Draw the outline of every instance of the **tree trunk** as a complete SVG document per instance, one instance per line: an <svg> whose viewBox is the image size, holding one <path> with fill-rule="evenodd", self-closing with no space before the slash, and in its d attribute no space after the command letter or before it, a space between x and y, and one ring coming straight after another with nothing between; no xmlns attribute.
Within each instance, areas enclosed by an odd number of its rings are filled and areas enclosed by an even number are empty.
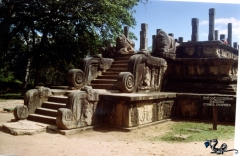
<svg viewBox="0 0 240 156"><path fill-rule="evenodd" d="M29 58L27 64L26 69L26 73L23 85L22 94L20 95L24 96L27 90L27 86L29 77L29 72L31 61Z"/></svg>

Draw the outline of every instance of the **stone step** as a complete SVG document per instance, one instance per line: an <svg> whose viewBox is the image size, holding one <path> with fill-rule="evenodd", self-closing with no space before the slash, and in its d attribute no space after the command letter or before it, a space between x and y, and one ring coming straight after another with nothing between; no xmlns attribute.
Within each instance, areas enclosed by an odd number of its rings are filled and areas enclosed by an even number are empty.
<svg viewBox="0 0 240 156"><path fill-rule="evenodd" d="M128 66L129 65L120 63L118 64L113 64L111 65L111 69L114 68L128 68Z"/></svg>
<svg viewBox="0 0 240 156"><path fill-rule="evenodd" d="M122 68L114 67L115 68L111 68L106 71L112 71L123 72L127 72L128 71L126 66L126 68Z"/></svg>
<svg viewBox="0 0 240 156"><path fill-rule="evenodd" d="M119 75L120 72L118 71L105 71L107 72L103 72L102 75L115 75L113 76Z"/></svg>
<svg viewBox="0 0 240 156"><path fill-rule="evenodd" d="M56 117L57 115L57 110L45 108L37 108L35 112L35 114L38 114L47 116Z"/></svg>
<svg viewBox="0 0 240 156"><path fill-rule="evenodd" d="M30 114L27 119L33 121L44 123L54 125L56 125L56 117L52 117L43 115L35 114Z"/></svg>
<svg viewBox="0 0 240 156"><path fill-rule="evenodd" d="M92 84L91 87L92 85L93 89L100 89L113 90L118 90L117 86L114 84Z"/></svg>
<svg viewBox="0 0 240 156"><path fill-rule="evenodd" d="M117 64L121 63L124 64L128 64L128 60L116 60L111 64L114 65L112 64Z"/></svg>
<svg viewBox="0 0 240 156"><path fill-rule="evenodd" d="M94 84L116 84L117 82L117 80L115 79L96 79L92 81L91 80L91 85Z"/></svg>
<svg viewBox="0 0 240 156"><path fill-rule="evenodd" d="M96 79L117 79L118 77L118 75L112 75L108 74L110 75L102 75L97 77Z"/></svg>
<svg viewBox="0 0 240 156"><path fill-rule="evenodd" d="M45 102L42 104L42 108L45 108L57 110L60 108L66 108L66 104L61 103L57 103L48 101L46 102Z"/></svg>
<svg viewBox="0 0 240 156"><path fill-rule="evenodd" d="M53 94L53 95L57 96L64 95L65 94L67 90L63 89L51 89L51 91Z"/></svg>
<svg viewBox="0 0 240 156"><path fill-rule="evenodd" d="M67 101L68 96L67 98L67 96L52 96L48 98L48 101L51 102L60 103L64 103L64 105Z"/></svg>
<svg viewBox="0 0 240 156"><path fill-rule="evenodd" d="M67 90L68 88L68 86L50 86L50 89L56 89L63 90Z"/></svg>

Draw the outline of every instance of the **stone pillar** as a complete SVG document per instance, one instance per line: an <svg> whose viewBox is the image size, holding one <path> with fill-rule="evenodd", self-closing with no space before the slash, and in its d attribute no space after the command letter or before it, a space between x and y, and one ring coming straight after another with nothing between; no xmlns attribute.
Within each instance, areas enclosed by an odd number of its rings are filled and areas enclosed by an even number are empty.
<svg viewBox="0 0 240 156"><path fill-rule="evenodd" d="M143 50L147 50L148 46L148 40L147 36L148 24L144 23L141 24L140 39L140 51Z"/></svg>
<svg viewBox="0 0 240 156"><path fill-rule="evenodd" d="M129 27L128 26L124 26L124 34L126 38L129 38L129 34L128 36L129 32Z"/></svg>
<svg viewBox="0 0 240 156"><path fill-rule="evenodd" d="M218 34L219 34L217 29L216 31L215 29L215 40L220 40L218 38Z"/></svg>
<svg viewBox="0 0 240 156"><path fill-rule="evenodd" d="M182 43L183 41L183 37L179 37L179 43Z"/></svg>
<svg viewBox="0 0 240 156"><path fill-rule="evenodd" d="M174 38L174 34L173 33L169 33L168 35Z"/></svg>
<svg viewBox="0 0 240 156"><path fill-rule="evenodd" d="M216 9L213 8L209 9L209 31L208 40L210 41L214 40L214 30L215 16L215 10Z"/></svg>
<svg viewBox="0 0 240 156"><path fill-rule="evenodd" d="M232 46L232 23L228 23L228 40L227 40L229 45Z"/></svg>
<svg viewBox="0 0 240 156"><path fill-rule="evenodd" d="M237 42L233 42L233 46L236 50L238 46L238 43Z"/></svg>
<svg viewBox="0 0 240 156"><path fill-rule="evenodd" d="M154 53L156 44L155 41L156 43L156 35L152 35L152 53Z"/></svg>
<svg viewBox="0 0 240 156"><path fill-rule="evenodd" d="M224 39L225 41L225 34L220 34L220 40Z"/></svg>
<svg viewBox="0 0 240 156"><path fill-rule="evenodd" d="M198 33L199 19L197 18L192 18L192 32L191 41L198 41Z"/></svg>

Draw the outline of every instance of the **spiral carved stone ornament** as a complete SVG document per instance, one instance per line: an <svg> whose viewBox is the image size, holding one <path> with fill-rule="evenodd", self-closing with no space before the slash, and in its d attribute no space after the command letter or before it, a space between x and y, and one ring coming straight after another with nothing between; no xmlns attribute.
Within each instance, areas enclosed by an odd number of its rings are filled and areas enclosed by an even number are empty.
<svg viewBox="0 0 240 156"><path fill-rule="evenodd" d="M25 105L21 106L16 106L14 110L14 115L15 119L19 120L22 119L26 119L27 118L29 114L28 107Z"/></svg>
<svg viewBox="0 0 240 156"><path fill-rule="evenodd" d="M79 88L83 87L85 83L84 84L84 80L85 76L83 71L79 69L73 69L69 70L67 79L68 81L69 86L72 87Z"/></svg>
<svg viewBox="0 0 240 156"><path fill-rule="evenodd" d="M133 92L134 88L134 75L133 77L132 73L128 72L121 72L118 77L117 81L117 85L120 92L129 93Z"/></svg>

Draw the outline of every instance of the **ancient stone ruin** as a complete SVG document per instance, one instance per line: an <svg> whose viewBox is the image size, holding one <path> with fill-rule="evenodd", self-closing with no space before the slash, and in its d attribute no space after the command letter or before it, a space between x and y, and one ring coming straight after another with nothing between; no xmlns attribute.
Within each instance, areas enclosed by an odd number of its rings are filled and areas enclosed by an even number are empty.
<svg viewBox="0 0 240 156"><path fill-rule="evenodd" d="M56 125L60 129L66 130L79 128L96 125L105 125L117 127L123 129L129 129L161 122L176 118L187 119L194 119L202 121L213 120L214 127L216 128L217 121L235 123L236 99L236 90L238 65L238 54L237 43L234 41L234 47L231 47L232 29L231 24L229 24L228 45L218 39L218 31L214 30L214 21L215 9L209 9L209 32L208 41L198 41L198 27L199 21L196 17L192 19L192 41L184 42L182 37L179 37L179 44L177 47L172 33L167 34L164 30L158 29L156 35L152 35L152 52L147 52L148 42L147 33L148 25L144 23L141 25L140 40L140 49L137 53L134 48L135 44L128 37L128 27L124 27L124 34L118 36L116 40L116 47L103 47L99 49L99 54L84 59L83 64L79 69L70 69L67 78L70 86L49 88L41 87L28 91L25 96L24 102L24 106L19 106L15 108L14 115L17 120L24 119ZM221 33L220 39L225 38Z"/></svg>

